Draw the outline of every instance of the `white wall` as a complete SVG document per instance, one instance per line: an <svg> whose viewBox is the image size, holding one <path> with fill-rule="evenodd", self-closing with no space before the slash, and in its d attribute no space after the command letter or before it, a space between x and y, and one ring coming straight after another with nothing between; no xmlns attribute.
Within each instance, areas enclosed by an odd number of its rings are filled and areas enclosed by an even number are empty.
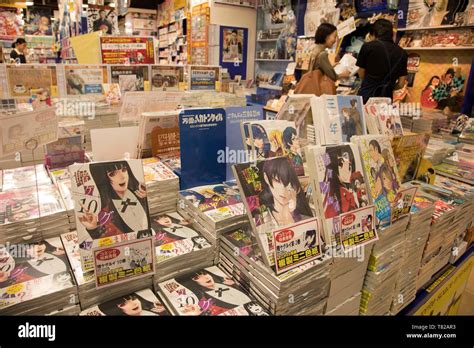
<svg viewBox="0 0 474 348"><path fill-rule="evenodd" d="M255 55L256 21L257 14L255 9L243 7L219 4L212 3L211 8L211 13L210 20L211 24L248 28L248 37L247 60L247 79L253 79L254 73L255 61L254 63Z"/></svg>

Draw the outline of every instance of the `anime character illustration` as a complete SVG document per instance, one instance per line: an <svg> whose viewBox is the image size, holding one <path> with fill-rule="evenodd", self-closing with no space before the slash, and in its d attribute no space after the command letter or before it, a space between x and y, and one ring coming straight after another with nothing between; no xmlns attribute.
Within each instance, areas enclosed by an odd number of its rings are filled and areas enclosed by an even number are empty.
<svg viewBox="0 0 474 348"><path fill-rule="evenodd" d="M193 240L193 250L200 250L211 246L211 245L204 237L200 236L196 236L191 238L192 242Z"/></svg>
<svg viewBox="0 0 474 348"><path fill-rule="evenodd" d="M182 190L184 191L180 191L180 196L184 197L187 200L192 204L196 206L198 206L205 201L205 197L202 195L192 190Z"/></svg>
<svg viewBox="0 0 474 348"><path fill-rule="evenodd" d="M270 149L267 154L267 158L283 156L285 154L283 140L283 136L281 131L276 129L270 132L269 135Z"/></svg>
<svg viewBox="0 0 474 348"><path fill-rule="evenodd" d="M225 36L223 48L222 61L225 62L243 62L243 38L244 34L243 30L231 29L224 29L224 36Z"/></svg>
<svg viewBox="0 0 474 348"><path fill-rule="evenodd" d="M382 151L382 156L384 160L384 164L388 167L391 173L391 177L393 178L392 188L396 191L399 187L398 180L396 180L397 175L395 171L396 165L396 164L395 160L393 156L390 152L388 148L384 148Z"/></svg>
<svg viewBox="0 0 474 348"><path fill-rule="evenodd" d="M150 290L145 290L114 299L98 305L97 309L106 316L156 316L158 315L165 316L169 314L165 307L153 294ZM148 299L143 296L147 295ZM154 301L150 301L151 297ZM91 312L90 310L85 312Z"/></svg>
<svg viewBox="0 0 474 348"><path fill-rule="evenodd" d="M305 236L304 238L305 242L304 249L310 249L316 246L317 244L318 243L316 230L309 230L305 232Z"/></svg>
<svg viewBox="0 0 474 348"><path fill-rule="evenodd" d="M283 142L286 154L293 166L298 176L304 175L304 171L303 162L302 158L299 152L300 148L299 139L298 140L296 129L293 127L287 127L283 132Z"/></svg>
<svg viewBox="0 0 474 348"><path fill-rule="evenodd" d="M464 87L465 79L461 74L461 71L458 67L457 70L449 68L444 75L441 76L441 80L438 86L433 90L432 94L433 98L437 103L437 109L442 110L445 114L449 115L453 112L459 112L463 101L462 92Z"/></svg>
<svg viewBox="0 0 474 348"><path fill-rule="evenodd" d="M371 167L375 168L376 172L377 173L378 173L383 163L383 158L381 149L380 145L377 140L373 139L369 142L369 154L372 161L371 166Z"/></svg>
<svg viewBox="0 0 474 348"><path fill-rule="evenodd" d="M252 301L235 283L232 279L221 272L215 267L210 268L201 270L190 275L176 278L176 282L180 284L190 291L197 299L199 303L189 303L188 298L180 311L189 315L218 315L223 313L230 309L247 304Z"/></svg>
<svg viewBox="0 0 474 348"><path fill-rule="evenodd" d="M70 70L66 73L67 89L67 93L72 95L79 94L85 94L85 86L86 84L83 78L78 74L73 71L75 70Z"/></svg>
<svg viewBox="0 0 474 348"><path fill-rule="evenodd" d="M78 221L87 231L93 239L124 234L132 232L138 232L149 229L148 209L146 188L144 184L139 182L127 161L118 161L116 162L91 163L89 169L96 188L99 192L100 196L100 210L98 214L90 210L90 206L88 207L82 205L77 215Z"/></svg>
<svg viewBox="0 0 474 348"><path fill-rule="evenodd" d="M409 4L408 13L407 27L414 28L436 26L440 25L446 12L447 1L443 0L410 0Z"/></svg>
<svg viewBox="0 0 474 348"><path fill-rule="evenodd" d="M258 165L261 178L262 190L259 195L259 200L260 204L265 206L272 219L279 227L292 224L312 215L295 171L291 166L287 158L281 157L261 162Z"/></svg>
<svg viewBox="0 0 474 348"><path fill-rule="evenodd" d="M222 196L227 196L228 200L232 201L236 200L235 203L239 202L241 201L241 197L238 188L233 188L227 185L218 185L213 187L214 192Z"/></svg>
<svg viewBox="0 0 474 348"><path fill-rule="evenodd" d="M356 124L355 120L351 117L350 113L350 109L344 107L341 111L342 115L341 122L341 128L343 136L343 141L348 142L346 141L350 141L350 138L354 135L358 134L356 131Z"/></svg>
<svg viewBox="0 0 474 348"><path fill-rule="evenodd" d="M438 76L432 76L428 83L422 91L420 100L421 104L422 107L429 108L437 108L438 104L438 102L434 99L434 95L433 94L436 89L440 84L440 77Z"/></svg>
<svg viewBox="0 0 474 348"><path fill-rule="evenodd" d="M64 285L68 282L70 283L71 277L67 278L64 273L68 274L67 258L63 247L59 238L53 238L34 244L26 245L26 253L20 257L14 257L7 251L2 252L0 259L0 288L4 288L8 286L51 275L59 275L54 279L58 285Z"/></svg>
<svg viewBox="0 0 474 348"><path fill-rule="evenodd" d="M197 232L191 228L187 226L190 223L187 220L183 219L176 212L171 214L163 214L152 218L151 225L156 234L156 238L159 245L166 244L178 240L191 238L199 236Z"/></svg>
<svg viewBox="0 0 474 348"><path fill-rule="evenodd" d="M263 126L256 124L252 124L251 127L254 149L256 152L257 159L263 159L267 157L268 157L269 145L269 141L265 130Z"/></svg>
<svg viewBox="0 0 474 348"><path fill-rule="evenodd" d="M351 183L354 191L355 191L358 204L359 207L363 207L368 205L369 203L368 196L363 175L359 172L357 171L351 174Z"/></svg>
<svg viewBox="0 0 474 348"><path fill-rule="evenodd" d="M368 215L368 216L362 219L362 224L361 222L362 228L362 232L368 232L372 230L373 229L372 220L372 215Z"/></svg>
<svg viewBox="0 0 474 348"><path fill-rule="evenodd" d="M359 208L359 203L357 198L357 194L352 183L355 176L359 176L359 182L362 174L356 170L356 160L351 145L339 145L341 146L327 147L325 156L326 160L325 164L326 168L324 179L320 184L324 199L323 204L326 218L332 218L349 211Z"/></svg>
<svg viewBox="0 0 474 348"><path fill-rule="evenodd" d="M254 302L250 302L243 305L245 309L250 316L269 316L269 314L258 304Z"/></svg>

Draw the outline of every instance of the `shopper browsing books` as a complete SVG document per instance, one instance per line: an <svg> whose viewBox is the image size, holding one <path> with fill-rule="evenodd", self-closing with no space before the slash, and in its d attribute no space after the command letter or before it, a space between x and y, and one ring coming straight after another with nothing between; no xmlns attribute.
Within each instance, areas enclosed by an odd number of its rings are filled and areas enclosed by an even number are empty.
<svg viewBox="0 0 474 348"><path fill-rule="evenodd" d="M326 49L333 47L337 40L337 28L333 25L329 23L323 23L318 28L315 35L315 41L316 45L311 54L309 67L309 71L319 69L333 81L335 81L341 78L346 78L350 76L350 72L345 70L342 74L337 74L334 69L328 53Z"/></svg>
<svg viewBox="0 0 474 348"><path fill-rule="evenodd" d="M27 48L27 44L25 40L21 38L18 38L12 45L13 49L10 54L10 57L11 63L20 64L26 64L26 59L25 55Z"/></svg>
<svg viewBox="0 0 474 348"><path fill-rule="evenodd" d="M385 19L379 19L373 25L370 30L370 36L376 39L365 43L361 48L356 65L359 67L359 77L363 80L358 93L363 99L365 104L370 97L392 97L394 90L404 87L408 76L407 68L408 56L406 52L393 41L393 26L391 22Z"/></svg>

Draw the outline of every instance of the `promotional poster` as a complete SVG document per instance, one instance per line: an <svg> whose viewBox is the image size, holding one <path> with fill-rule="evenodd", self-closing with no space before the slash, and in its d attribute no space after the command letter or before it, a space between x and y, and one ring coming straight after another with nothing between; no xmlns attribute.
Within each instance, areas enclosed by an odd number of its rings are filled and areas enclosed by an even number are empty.
<svg viewBox="0 0 474 348"><path fill-rule="evenodd" d="M40 65L7 65L6 68L9 93L10 97L30 97L33 93L37 93L41 92L43 98L45 98L57 96L57 85L58 85L55 66Z"/></svg>
<svg viewBox="0 0 474 348"><path fill-rule="evenodd" d="M220 82L220 67L196 66L190 66L189 77L189 90L216 90L217 86L217 82Z"/></svg>
<svg viewBox="0 0 474 348"><path fill-rule="evenodd" d="M151 90L176 91L180 89L180 83L184 82L184 66L173 66L153 65L151 68Z"/></svg>
<svg viewBox="0 0 474 348"><path fill-rule="evenodd" d="M320 236L320 226L318 218L304 220L303 222L277 230L273 231L273 238L275 245L274 254L276 273L279 274L283 272L315 259L321 255Z"/></svg>
<svg viewBox="0 0 474 348"><path fill-rule="evenodd" d="M51 19L53 16L53 12L50 8L33 7L29 7L27 12L28 12L27 20L25 22L24 34L29 35L35 35L48 36L53 35Z"/></svg>
<svg viewBox="0 0 474 348"><path fill-rule="evenodd" d="M114 7L100 6L93 5L89 5L87 9L87 20L88 32L102 31L106 34L111 35L119 35L118 18L116 10Z"/></svg>
<svg viewBox="0 0 474 348"><path fill-rule="evenodd" d="M101 43L102 61L103 64L155 64L154 42L152 37L129 37L107 36L102 36L100 39Z"/></svg>
<svg viewBox="0 0 474 348"><path fill-rule="evenodd" d="M103 90L102 85L108 83L108 78L107 67L103 66L94 66L66 65L64 66L66 82L66 93L68 96L89 94L102 94Z"/></svg>
<svg viewBox="0 0 474 348"><path fill-rule="evenodd" d="M126 92L135 91L145 91L145 85L149 85L149 77L148 66L121 66L118 65L110 67L111 75L111 83L118 83L122 94Z"/></svg>

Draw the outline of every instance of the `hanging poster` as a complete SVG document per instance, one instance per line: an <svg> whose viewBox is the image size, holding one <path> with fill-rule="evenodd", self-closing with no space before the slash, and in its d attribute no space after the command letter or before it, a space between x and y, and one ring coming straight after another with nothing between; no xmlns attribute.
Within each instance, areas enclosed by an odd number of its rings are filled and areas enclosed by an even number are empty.
<svg viewBox="0 0 474 348"><path fill-rule="evenodd" d="M119 35L118 21L118 17L115 8L104 6L89 5L87 9L87 22L88 32L102 31L106 34L111 35Z"/></svg>
<svg viewBox="0 0 474 348"><path fill-rule="evenodd" d="M52 29L51 19L53 16L52 10L48 8L40 7L29 7L27 13L28 13L24 28L24 33L27 35L36 35L49 36L53 34Z"/></svg>
<svg viewBox="0 0 474 348"><path fill-rule="evenodd" d="M23 36L24 33L22 24L21 17L18 12L21 10L10 7L0 7L0 38L4 38L9 37L7 38Z"/></svg>
<svg viewBox="0 0 474 348"><path fill-rule="evenodd" d="M101 37L100 40L101 44L102 60L102 64L154 64L155 62L154 42L152 37Z"/></svg>
<svg viewBox="0 0 474 348"><path fill-rule="evenodd" d="M220 65L224 68L228 69L231 78L233 79L235 75L240 75L245 81L247 70L247 52L248 30L247 28L243 28L220 26L220 45L221 49L220 54Z"/></svg>
<svg viewBox="0 0 474 348"><path fill-rule="evenodd" d="M208 55L210 14L210 8L208 2L192 7L191 16L191 20L190 24L191 28L191 60L192 64L197 64L204 65L208 64Z"/></svg>

